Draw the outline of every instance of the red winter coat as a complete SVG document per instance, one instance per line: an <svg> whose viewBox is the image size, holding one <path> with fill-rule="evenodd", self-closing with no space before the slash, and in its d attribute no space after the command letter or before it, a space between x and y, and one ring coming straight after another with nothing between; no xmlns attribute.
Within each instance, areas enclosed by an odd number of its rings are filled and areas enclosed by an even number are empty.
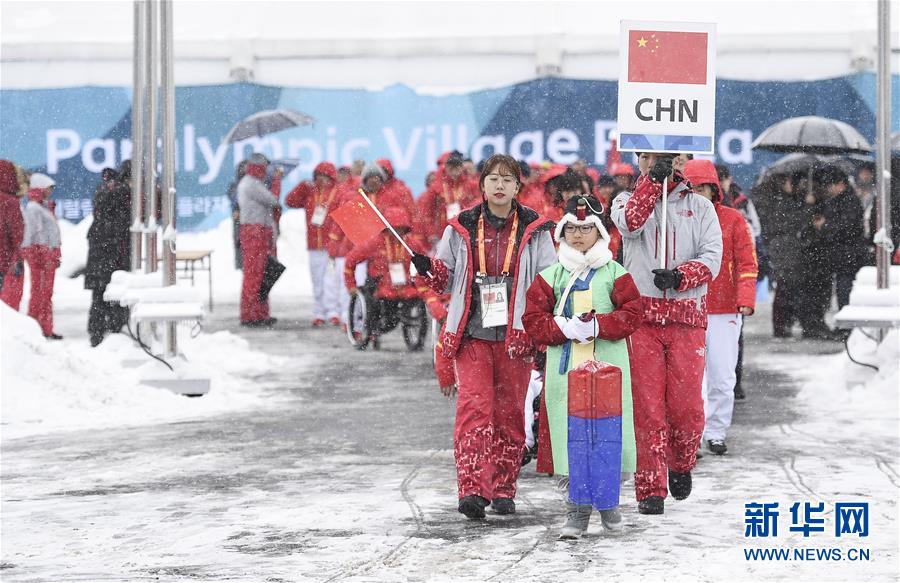
<svg viewBox="0 0 900 583"><path fill-rule="evenodd" d="M327 235L326 249L330 258L341 258L346 256L353 247L353 243L347 238L338 224L329 214L324 225ZM345 183L339 185L339 191L336 197L335 208L339 208L354 197L359 196L352 184Z"/></svg>
<svg viewBox="0 0 900 583"><path fill-rule="evenodd" d="M543 216L554 219L548 211L552 206L552 202L546 193L543 183L539 182L534 182L523 187L517 198L522 205L533 209Z"/></svg>
<svg viewBox="0 0 900 583"><path fill-rule="evenodd" d="M314 182L304 181L297 185L286 197L285 203L288 207L305 209L306 213L307 235L307 250L325 250L328 239L328 233L327 229L328 221L327 215L324 223L320 226L313 225L312 222L316 208L321 205L327 208L328 215L337 208L336 204L341 188L333 181L325 188L320 190Z"/></svg>
<svg viewBox="0 0 900 583"><path fill-rule="evenodd" d="M438 171L438 176L424 194L419 198L418 209L417 234L427 242L429 246L434 246L441 238L448 223L447 214L447 204L455 202L460 205L460 212L468 209L481 202L481 194L477 183L470 180L463 174L456 181L452 181Z"/></svg>
<svg viewBox="0 0 900 583"><path fill-rule="evenodd" d="M344 273L345 284L348 290L356 289L355 269L358 264L367 261L367 276L377 280L377 286L374 294L376 298L389 300L408 299L420 297L420 293L409 274L410 256L401 244L393 235L386 231L362 245L355 247L346 255ZM406 277L406 285L394 285L391 280L389 268L389 263L402 263ZM408 235L404 239L415 252L422 253L423 249Z"/></svg>
<svg viewBox="0 0 900 583"><path fill-rule="evenodd" d="M707 293L708 314L734 314L742 307L754 308L758 270L758 263L753 239L748 225L740 211L726 206L717 201L715 206L723 237L723 246L721 266L718 276L710 283Z"/></svg>
<svg viewBox="0 0 900 583"><path fill-rule="evenodd" d="M7 272L16 260L24 233L24 222L21 209L20 202L16 195L19 188L15 168L12 163L6 160L0 160L0 277Z"/></svg>

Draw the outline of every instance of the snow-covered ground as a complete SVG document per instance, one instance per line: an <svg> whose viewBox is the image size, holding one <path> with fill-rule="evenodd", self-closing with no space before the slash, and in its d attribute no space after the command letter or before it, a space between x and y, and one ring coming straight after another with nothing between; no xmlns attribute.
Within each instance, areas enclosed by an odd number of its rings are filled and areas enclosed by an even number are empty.
<svg viewBox="0 0 900 583"><path fill-rule="evenodd" d="M272 406L256 387L250 388L245 379L282 365L285 359L252 350L247 341L226 330L191 338L191 327L179 326L179 347L188 361L191 375L211 379L213 390L205 398L188 400L169 392L141 385L139 380L167 374L163 364L151 359L123 335L111 335L94 350L81 337L48 343L42 336L36 322L26 316L30 286L27 270L20 315L0 302L0 362L0 397L2 405L2 437L7 439L60 430L110 427L164 422L220 414L230 410ZM76 225L60 220L63 253L54 293L54 309L64 316L57 318L57 328L72 328L66 321L79 316L85 327L91 292L83 287L83 276L69 277L83 268L87 253L86 233L91 221L87 219ZM204 233L179 235L179 249L212 249L214 303L235 304L240 294L241 272L235 268L230 221L225 221L218 229ZM297 299L311 295L305 249L305 222L302 212L294 211L284 214L278 252L289 270L272 291L273 300ZM206 292L208 280L202 272L195 277L195 284ZM187 280L180 280L179 285L191 285Z"/></svg>
<svg viewBox="0 0 900 583"><path fill-rule="evenodd" d="M895 330L880 345L856 332L849 347L856 360L879 366L878 372L851 363L838 345L769 338L766 305L746 325L746 401L738 402L726 457L705 456L694 471L694 493L685 501L668 500L664 517L639 516L630 483L623 490L624 533L612 536L593 523L585 540L572 543L555 541L563 506L550 480L527 466L520 480L519 514L472 524L457 513L452 446L453 405L438 394L426 353L407 353L393 333L380 353L353 352L336 329L312 329L307 322L309 306L301 229L282 235L279 250L289 270L275 289L272 314L282 319L273 330L238 329L236 300L239 278L230 259L230 224L213 232L179 239L179 248L214 248L216 306L205 335L181 342L191 361L207 366L214 383L211 394L191 400L138 385L126 361L143 356L122 338L113 338L90 350L84 328L88 300L78 281L61 278L57 320L67 339L48 344L26 317L1 311L3 387L0 394L2 501L0 576L5 581L117 580L356 581L758 581L762 580L897 581L898 570L898 382L900 340ZM745 537L745 503L779 503L778 534L767 538ZM836 502L868 502L868 536L833 534ZM745 549L840 549L844 560L747 560ZM792 503L823 503L824 533L790 532ZM850 548L869 551L868 561L847 560ZM285 213L288 226L303 214Z"/></svg>

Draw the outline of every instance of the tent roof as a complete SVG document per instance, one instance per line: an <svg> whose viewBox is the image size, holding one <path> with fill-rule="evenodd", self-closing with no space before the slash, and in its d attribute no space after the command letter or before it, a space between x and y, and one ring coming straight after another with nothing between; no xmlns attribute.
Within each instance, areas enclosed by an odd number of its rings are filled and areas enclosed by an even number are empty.
<svg viewBox="0 0 900 583"><path fill-rule="evenodd" d="M252 69L254 81L275 85L370 86L402 82L417 88L429 87L461 90L509 84L547 72L568 77L613 79L617 74L619 20L673 20L717 22L720 77L754 79L808 79L840 75L864 68L874 56L875 0L728 0L561 2L327 2L175 0L176 82L228 83L235 69ZM1 62L4 88L86 85L129 85L133 3L129 1L3 1L0 5Z"/></svg>

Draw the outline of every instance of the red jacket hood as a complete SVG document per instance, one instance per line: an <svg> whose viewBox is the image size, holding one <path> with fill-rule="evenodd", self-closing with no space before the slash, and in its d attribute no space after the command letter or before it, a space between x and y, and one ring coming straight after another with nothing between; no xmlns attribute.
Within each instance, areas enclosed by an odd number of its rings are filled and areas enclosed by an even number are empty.
<svg viewBox="0 0 900 583"><path fill-rule="evenodd" d="M684 165L683 173L686 179L690 182L692 186L697 186L703 184L711 184L717 187L719 195L713 199L714 204L719 204L723 196L722 190L714 164L708 160L702 160L697 159L690 160Z"/></svg>
<svg viewBox="0 0 900 583"><path fill-rule="evenodd" d="M19 186L15 167L12 162L5 160L0 160L0 192L15 195L19 190Z"/></svg>

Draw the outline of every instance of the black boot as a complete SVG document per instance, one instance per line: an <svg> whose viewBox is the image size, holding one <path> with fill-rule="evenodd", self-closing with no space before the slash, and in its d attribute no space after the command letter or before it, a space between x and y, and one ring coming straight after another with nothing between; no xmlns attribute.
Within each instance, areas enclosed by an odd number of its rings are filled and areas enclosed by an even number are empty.
<svg viewBox="0 0 900 583"><path fill-rule="evenodd" d="M495 512L500 515L515 514L516 510L514 499L509 498L495 498L491 504Z"/></svg>
<svg viewBox="0 0 900 583"><path fill-rule="evenodd" d="M651 496L643 500L640 500L638 504L638 510L640 514L653 515L659 515L664 513L664 499L659 496Z"/></svg>
<svg viewBox="0 0 900 583"><path fill-rule="evenodd" d="M669 493L677 500L684 500L690 495L692 488L692 477L690 472L682 473L676 472L670 469L668 473L668 479Z"/></svg>
<svg viewBox="0 0 900 583"><path fill-rule="evenodd" d="M485 518L485 509L489 503L487 499L477 495L468 495L459 500L458 507L458 511L470 519L481 519Z"/></svg>
<svg viewBox="0 0 900 583"><path fill-rule="evenodd" d="M746 398L745 392L740 384L736 384L734 388L734 400L745 400Z"/></svg>

